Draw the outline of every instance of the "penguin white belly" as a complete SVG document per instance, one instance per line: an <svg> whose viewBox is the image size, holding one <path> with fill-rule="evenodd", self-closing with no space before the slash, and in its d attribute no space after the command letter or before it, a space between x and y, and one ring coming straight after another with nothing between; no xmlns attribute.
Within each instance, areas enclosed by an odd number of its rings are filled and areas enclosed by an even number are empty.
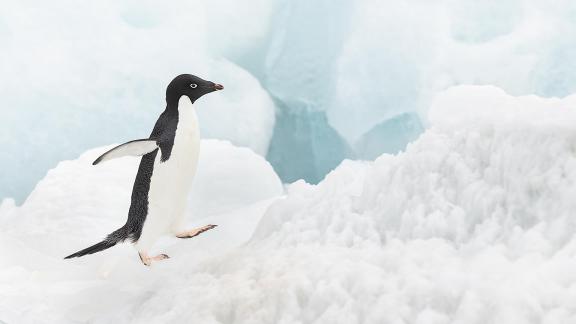
<svg viewBox="0 0 576 324"><path fill-rule="evenodd" d="M179 101L179 118L173 146L170 157L166 162L160 162L161 154L157 154L151 179L148 200L148 211L141 234L136 246L139 251L147 251L152 247L159 237L168 233L175 233L181 230L189 192L196 170L198 161L200 142L199 128L196 113L188 96L182 96Z"/></svg>

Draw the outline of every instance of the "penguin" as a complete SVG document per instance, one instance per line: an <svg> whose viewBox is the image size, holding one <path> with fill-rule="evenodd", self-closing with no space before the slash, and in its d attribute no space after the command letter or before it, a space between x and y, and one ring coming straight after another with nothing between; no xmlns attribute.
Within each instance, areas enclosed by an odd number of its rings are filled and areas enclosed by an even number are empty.
<svg viewBox="0 0 576 324"><path fill-rule="evenodd" d="M126 156L142 156L135 179L131 196L131 202L126 223L120 228L111 233L102 241L64 258L69 259L102 251L124 241L131 241L137 249L141 262L148 267L152 262L170 258L165 254L150 256L148 252L160 236L171 234L183 239L191 238L216 227L216 225L208 225L190 230L183 229L184 215L188 194L195 174L199 155L200 137L197 116L193 105L197 99L211 92L223 90L222 85L188 74L181 74L174 78L166 88L166 107L157 120L149 138L133 140L117 146L104 153L94 161L93 166L109 160Z"/></svg>

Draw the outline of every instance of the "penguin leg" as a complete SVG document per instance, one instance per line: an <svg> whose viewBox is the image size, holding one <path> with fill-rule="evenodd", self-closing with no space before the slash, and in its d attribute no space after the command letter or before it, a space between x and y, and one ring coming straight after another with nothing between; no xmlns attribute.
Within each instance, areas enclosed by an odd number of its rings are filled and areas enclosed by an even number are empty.
<svg viewBox="0 0 576 324"><path fill-rule="evenodd" d="M169 256L165 254L161 254L156 256L151 257L145 252L138 252L139 254L140 259L145 266L150 266L153 261L159 261L170 258L169 257Z"/></svg>
<svg viewBox="0 0 576 324"><path fill-rule="evenodd" d="M218 225L214 225L210 224L211 225L207 225L192 230L181 232L176 234L176 237L184 239L191 238L196 236L204 232L214 228Z"/></svg>

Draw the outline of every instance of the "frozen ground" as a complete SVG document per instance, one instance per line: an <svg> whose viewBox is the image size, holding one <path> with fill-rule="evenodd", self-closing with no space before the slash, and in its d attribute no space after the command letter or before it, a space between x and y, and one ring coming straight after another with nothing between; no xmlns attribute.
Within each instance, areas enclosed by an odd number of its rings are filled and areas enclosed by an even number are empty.
<svg viewBox="0 0 576 324"><path fill-rule="evenodd" d="M142 266L131 246L123 245L92 256L65 262L61 257L94 242L123 222L136 161L128 159L108 162L99 169L88 164L103 148L89 151L74 161L64 161L48 174L21 208L6 199L0 207L0 320L9 323L161 323L182 322L205 323L403 323L407 324L466 323L572 323L576 321L576 221L572 215L576 207L576 95L561 99L545 99L534 96L512 97L498 88L466 86L449 89L436 98L430 112L431 128L399 155L383 155L373 162L346 161L317 186L298 181L284 191L269 164L256 154L220 141L204 141L201 170L195 186L193 212L190 219L194 224L218 223L218 228L190 241L165 240L157 248L173 258L148 268Z"/></svg>

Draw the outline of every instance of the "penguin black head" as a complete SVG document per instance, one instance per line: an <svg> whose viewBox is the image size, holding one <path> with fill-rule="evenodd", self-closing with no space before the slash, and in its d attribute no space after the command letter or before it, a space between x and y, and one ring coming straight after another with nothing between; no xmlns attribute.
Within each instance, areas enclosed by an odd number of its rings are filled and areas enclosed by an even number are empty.
<svg viewBox="0 0 576 324"><path fill-rule="evenodd" d="M167 87L166 94L166 98L168 102L178 102L179 98L184 95L188 96L193 103L199 98L206 94L223 89L222 85L210 81L204 80L196 76L188 74L181 74L174 78Z"/></svg>

